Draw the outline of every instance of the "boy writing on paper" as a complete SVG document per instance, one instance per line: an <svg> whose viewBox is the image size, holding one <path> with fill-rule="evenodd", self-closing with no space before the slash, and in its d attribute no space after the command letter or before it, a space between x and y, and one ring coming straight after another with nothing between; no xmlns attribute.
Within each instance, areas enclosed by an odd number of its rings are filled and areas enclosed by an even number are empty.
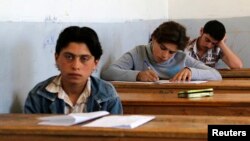
<svg viewBox="0 0 250 141"><path fill-rule="evenodd" d="M215 68L217 63L218 63L219 59L222 59L229 68L234 69L238 69L243 67L243 65L241 59L229 48L225 42L226 38L226 30L223 24L220 22L216 20L212 20L207 22L203 28L202 27L200 31L200 35L198 38L191 41L185 50L186 53L197 60L201 61L207 65L211 67Z"/></svg>
<svg viewBox="0 0 250 141"><path fill-rule="evenodd" d="M60 114L77 113L99 111L107 111L113 114L122 114L122 107L121 102L114 87L109 83L105 81L95 77L91 76L92 72L96 69L97 65L102 54L102 49L98 37L96 33L93 29L86 27L82 27L72 26L65 29L61 32L57 41L55 52L55 57L56 65L61 74L50 78L44 81L37 84L29 93L25 103L24 110L25 113L55 113Z"/></svg>
<svg viewBox="0 0 250 141"><path fill-rule="evenodd" d="M157 27L154 31L151 36L151 41L148 45L144 45L138 46L126 53L118 60L112 64L105 70L101 74L103 79L114 81L157 81L160 79L169 79L172 81L179 81L202 80L221 80L221 76L218 71L200 62L185 54L183 51L187 44L189 39L186 35L186 29L180 24L173 21L163 22L159 27Z"/></svg>

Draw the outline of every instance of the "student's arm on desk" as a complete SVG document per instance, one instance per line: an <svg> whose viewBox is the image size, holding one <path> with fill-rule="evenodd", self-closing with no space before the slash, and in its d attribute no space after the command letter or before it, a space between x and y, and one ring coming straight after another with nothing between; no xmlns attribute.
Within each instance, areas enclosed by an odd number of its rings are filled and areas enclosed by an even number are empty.
<svg viewBox="0 0 250 141"><path fill-rule="evenodd" d="M104 80L113 81L130 81L135 82L137 76L140 71L135 70L131 70L133 66L134 61L133 63L132 57L130 53L126 53L118 60L114 63L110 65L107 69L102 71L101 76Z"/></svg>
<svg viewBox="0 0 250 141"><path fill-rule="evenodd" d="M126 70L114 64L113 64L107 68L107 69L103 71L101 75L102 79L110 81L128 81L135 82L137 76L140 71L132 70Z"/></svg>
<svg viewBox="0 0 250 141"><path fill-rule="evenodd" d="M208 66L201 62L196 60L193 58L189 56L187 56L186 66L190 69L192 73L192 77L191 80L222 80L221 74L215 69Z"/></svg>

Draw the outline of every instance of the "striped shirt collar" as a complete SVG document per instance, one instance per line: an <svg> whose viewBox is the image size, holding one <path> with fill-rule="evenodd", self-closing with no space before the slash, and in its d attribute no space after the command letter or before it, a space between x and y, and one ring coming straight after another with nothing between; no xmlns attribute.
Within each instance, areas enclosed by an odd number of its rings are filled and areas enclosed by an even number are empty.
<svg viewBox="0 0 250 141"><path fill-rule="evenodd" d="M87 98L89 97L91 90L91 81L90 77L88 78L86 86L83 91L81 95L79 97L75 105L74 106L70 99L68 95L63 89L61 83L61 75L60 75L56 77L55 77L53 81L46 87L46 90L52 93L56 93L59 99L63 99L66 104L65 109L65 114L69 113L84 112L86 107L85 105L86 105Z"/></svg>

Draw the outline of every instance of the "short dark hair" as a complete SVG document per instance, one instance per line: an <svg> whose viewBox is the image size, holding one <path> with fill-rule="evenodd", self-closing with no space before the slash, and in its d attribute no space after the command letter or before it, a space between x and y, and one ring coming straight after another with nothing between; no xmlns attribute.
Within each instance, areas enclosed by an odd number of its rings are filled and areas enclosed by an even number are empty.
<svg viewBox="0 0 250 141"><path fill-rule="evenodd" d="M159 43L171 43L176 44L179 50L184 50L184 49L188 43L189 39L189 38L186 34L186 28L180 24L176 22L172 21L168 21L163 23L158 27L155 29L151 36L151 40L153 37Z"/></svg>
<svg viewBox="0 0 250 141"><path fill-rule="evenodd" d="M224 37L226 33L226 30L223 24L220 22L216 20L212 20L210 21L209 21L204 25L203 32L204 33L208 34L213 38L218 41L221 41Z"/></svg>
<svg viewBox="0 0 250 141"><path fill-rule="evenodd" d="M56 54L59 54L63 48L67 47L69 43L73 42L80 43L85 43L93 56L94 56L96 60L99 60L102 54L102 48L100 43L98 37L97 33L92 29L88 27L81 27L75 26L72 26L65 28L60 34L57 40L56 49L55 48Z"/></svg>

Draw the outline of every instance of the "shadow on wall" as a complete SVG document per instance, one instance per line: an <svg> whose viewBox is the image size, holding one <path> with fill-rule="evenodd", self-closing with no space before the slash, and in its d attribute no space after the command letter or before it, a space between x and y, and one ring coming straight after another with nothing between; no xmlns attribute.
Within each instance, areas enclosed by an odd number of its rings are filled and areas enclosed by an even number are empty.
<svg viewBox="0 0 250 141"><path fill-rule="evenodd" d="M32 41L31 41L26 37L27 38L22 38L21 34L20 36L20 40L16 46L19 48L15 48L12 55L15 57L10 62L12 65L12 74L13 76L12 81L13 85L12 98L13 96L10 112L13 113L22 113L25 100L29 91L31 86L33 83L34 76L39 74L36 74L34 69L34 65L36 62L36 53L32 47Z"/></svg>
<svg viewBox="0 0 250 141"><path fill-rule="evenodd" d="M13 113L21 113L23 110L23 105L21 101L22 101L19 95L17 94L19 93L14 93L13 96L12 100L13 98L12 104L10 108L10 112Z"/></svg>

